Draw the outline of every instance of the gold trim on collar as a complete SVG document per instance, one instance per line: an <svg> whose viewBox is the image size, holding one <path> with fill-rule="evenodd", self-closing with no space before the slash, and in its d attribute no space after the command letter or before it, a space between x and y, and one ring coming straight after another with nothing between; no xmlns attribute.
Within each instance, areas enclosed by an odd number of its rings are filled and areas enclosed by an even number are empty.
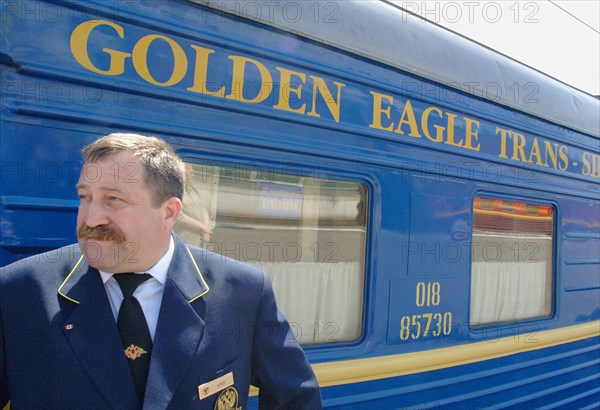
<svg viewBox="0 0 600 410"><path fill-rule="evenodd" d="M210 290L209 287L204 279L200 270L196 263L192 254L188 247L186 245L186 249L194 265L203 284L206 288L206 291L188 301L188 303L191 303L203 296Z"/></svg>
<svg viewBox="0 0 600 410"><path fill-rule="evenodd" d="M63 287L77 268L84 257L84 255L82 255L65 279L58 289L58 294L70 301L79 304L80 302L76 300L69 297L61 291Z"/></svg>

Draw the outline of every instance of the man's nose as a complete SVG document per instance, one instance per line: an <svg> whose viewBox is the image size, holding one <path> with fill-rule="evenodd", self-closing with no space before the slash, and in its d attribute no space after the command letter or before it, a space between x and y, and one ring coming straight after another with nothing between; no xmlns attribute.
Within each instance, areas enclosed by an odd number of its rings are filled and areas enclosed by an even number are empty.
<svg viewBox="0 0 600 410"><path fill-rule="evenodd" d="M85 208L84 213L84 221L87 226L92 228L98 226L107 225L111 222L106 209L100 201L96 200L91 200Z"/></svg>

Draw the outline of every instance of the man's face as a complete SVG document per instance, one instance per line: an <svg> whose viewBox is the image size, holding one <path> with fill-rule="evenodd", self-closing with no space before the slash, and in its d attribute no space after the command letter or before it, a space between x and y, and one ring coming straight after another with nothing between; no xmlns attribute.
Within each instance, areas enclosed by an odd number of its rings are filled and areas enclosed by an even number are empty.
<svg viewBox="0 0 600 410"><path fill-rule="evenodd" d="M131 152L121 152L94 163L85 163L76 188L80 202L77 220L77 234L80 247L88 260L90 265L100 270L113 273L144 271L153 266L167 250L172 227L176 220L179 210L176 203L178 199L172 198L156 208L152 206L152 195L144 180L145 172L141 163Z"/></svg>

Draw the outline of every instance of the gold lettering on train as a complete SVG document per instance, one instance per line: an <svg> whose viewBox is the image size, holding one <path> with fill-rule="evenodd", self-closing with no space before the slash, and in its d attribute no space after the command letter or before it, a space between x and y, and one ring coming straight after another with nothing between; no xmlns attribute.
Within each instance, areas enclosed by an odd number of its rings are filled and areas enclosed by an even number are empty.
<svg viewBox="0 0 600 410"><path fill-rule="evenodd" d="M474 151L480 151L481 146L478 141L480 122L465 116L459 119L462 127L457 126L458 115L442 111L439 107L431 106L427 108L419 115L414 110L411 100L406 100L402 108L402 112L395 124L391 109L394 105L394 97L371 91L373 98L373 113L372 122L368 127L417 138L422 138L422 136L431 141ZM457 136L456 129L463 129L462 133ZM421 121L417 120L418 115ZM435 130L434 136L431 134Z"/></svg>
<svg viewBox="0 0 600 410"><path fill-rule="evenodd" d="M317 103L315 98L320 94L322 98L336 122L339 122L340 118L340 113L341 91L345 84L335 81L332 83L336 85L337 91L337 96L334 98L333 94L322 78L311 75L309 77L313 80L312 101L312 110L307 113L308 116L320 117L320 114L316 112Z"/></svg>
<svg viewBox="0 0 600 410"><path fill-rule="evenodd" d="M438 337L449 336L452 332L452 326L453 324L451 311L435 311L441 303L441 299L442 287L440 282L435 281L433 282L418 282L415 291L415 306L419 310L420 314L406 315L402 316L400 322L400 340L405 341L416 340L434 337ZM434 310L425 312L421 311L422 308Z"/></svg>
<svg viewBox="0 0 600 410"><path fill-rule="evenodd" d="M511 159L515 161L527 163L563 171L567 170L569 166L568 148L566 145L544 140L540 145L540 140L536 137L528 137L523 134L497 126L495 134L500 136L500 150L499 157L506 159Z"/></svg>
<svg viewBox="0 0 600 410"><path fill-rule="evenodd" d="M133 64L136 71L144 80L152 84L160 86L171 86L180 82L186 74L188 65L186 56L184 50L174 41L166 36L158 35L149 35L140 39L133 48L132 57ZM165 41L171 49L173 54L173 65L171 77L166 82L160 82L154 79L150 72L148 65L148 50L151 44L158 39Z"/></svg>
<svg viewBox="0 0 600 410"><path fill-rule="evenodd" d="M79 25L73 30L70 41L70 47L73 55L78 63L87 69L98 74L109 75L119 75L124 73L124 60L132 55L130 53L104 48L102 50L111 56L109 70L103 70L95 66L90 60L88 50L88 45L89 37L92 31L99 26L105 25L113 28L122 40L124 37L124 29L120 26L109 21L101 20L90 20Z"/></svg>
<svg viewBox="0 0 600 410"><path fill-rule="evenodd" d="M299 115L320 118L324 116L340 123L342 114L342 97L346 84L291 68L260 61L252 57L232 54L195 44L179 42L175 39L158 33L151 33L132 40L124 27L114 22L99 19L84 22L73 28L70 39L70 50L76 62L89 71L106 76L119 76L132 69L146 83L161 87L184 86L187 92L239 103L268 105L273 109ZM486 124L482 131L479 120L447 111L443 107L393 96L369 90L371 97L357 94L357 90L352 90L356 102L360 97L366 106L350 108L360 111L362 107L372 111L369 128L377 132L383 131L408 140L420 140L477 152L481 152L480 132L485 134L484 144L492 144L483 153L509 161L563 171L575 168L583 177L600 179L600 155L575 148L570 153L568 145L541 137L532 136L493 124ZM157 49L168 57L158 59ZM356 113L349 110L347 120ZM361 126L367 126L367 119Z"/></svg>
<svg viewBox="0 0 600 410"><path fill-rule="evenodd" d="M231 91L226 97L226 98L246 103L258 103L263 101L271 95L273 83L272 76L266 67L261 63L256 60L250 58L239 56L229 56L229 59L233 61L233 71L231 83ZM256 95L252 98L244 98L244 92L246 89L245 78L246 80L246 67L249 65L254 66L259 72L261 80L258 84L260 84L260 89L256 91Z"/></svg>
<svg viewBox="0 0 600 410"><path fill-rule="evenodd" d="M279 95L278 102L274 107L274 108L286 111L303 114L305 113L305 104L303 104L298 107L292 108L290 105L292 94L300 100L302 97L302 91L303 87L302 85L306 80L305 74L279 67L276 67L280 74L281 85L279 89ZM297 81L292 78L295 77L300 80L300 84L296 85Z"/></svg>
<svg viewBox="0 0 600 410"><path fill-rule="evenodd" d="M190 48L192 53L191 84L186 90L190 92L213 96L248 104L262 103L273 96L277 101L271 106L276 109L320 118L324 112L318 102L323 101L328 113L336 122L340 122L340 117L343 83L336 81L329 83L323 78L305 73L277 67L277 71L271 72L262 62L249 57L234 55L227 55L232 64L228 67L213 67L213 74L220 70L231 71L231 77L226 85L210 81L210 60L217 51L191 43ZM76 61L85 68L98 74L116 76L125 73L126 59L131 58L134 70L144 81L157 86L168 87L178 84L184 80L189 70L188 58L183 47L172 38L158 34L150 34L138 39L131 52L102 47L102 51L110 56L108 69L101 68L94 64L89 56L98 50L90 50L91 44L90 37L93 31L102 26L110 27L120 39L125 39L125 29L116 23L105 20L90 20L79 25L73 30L70 40L71 51ZM170 49L173 57L169 78L163 81L158 80L151 72L149 53L150 48L154 42L165 42ZM247 72L252 69L257 71L261 81L249 83ZM273 95L275 84L279 84L277 95ZM273 78L277 73L280 78Z"/></svg>
<svg viewBox="0 0 600 410"><path fill-rule="evenodd" d="M600 155L588 152L584 152L582 156L583 165L582 170L582 175L586 176L590 176L595 178L600 179Z"/></svg>
<svg viewBox="0 0 600 410"><path fill-rule="evenodd" d="M196 60L194 65L195 69L193 78L194 78L193 86L186 89L192 92L220 97L224 97L225 93L225 86L223 86L219 89L214 91L210 91L207 89L208 81L207 82L208 74L208 60L210 55L215 53L215 50L205 48L195 45L191 45L191 48L195 50Z"/></svg>

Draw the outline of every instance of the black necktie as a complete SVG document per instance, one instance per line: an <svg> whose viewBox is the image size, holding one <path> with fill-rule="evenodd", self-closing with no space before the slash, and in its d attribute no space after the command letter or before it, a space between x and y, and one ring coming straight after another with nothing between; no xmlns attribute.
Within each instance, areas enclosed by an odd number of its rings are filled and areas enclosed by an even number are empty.
<svg viewBox="0 0 600 410"><path fill-rule="evenodd" d="M126 357L131 371L138 396L141 404L143 402L152 348L152 341L142 308L138 301L133 295L134 292L139 285L151 277L147 274L124 273L112 275L117 281L122 291L124 298L118 314L117 324Z"/></svg>

